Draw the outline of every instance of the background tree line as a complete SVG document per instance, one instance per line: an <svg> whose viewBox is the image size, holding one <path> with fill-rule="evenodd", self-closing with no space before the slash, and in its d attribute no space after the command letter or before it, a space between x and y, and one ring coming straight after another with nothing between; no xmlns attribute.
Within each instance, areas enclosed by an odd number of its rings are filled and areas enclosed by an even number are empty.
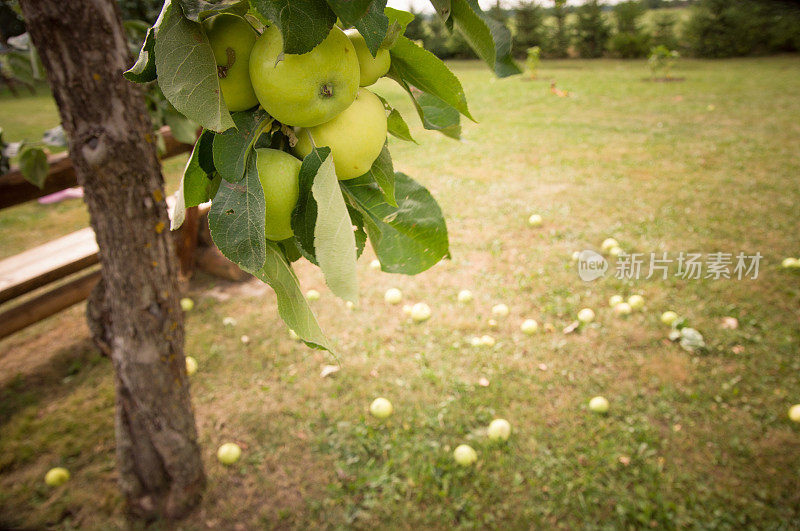
<svg viewBox="0 0 800 531"><path fill-rule="evenodd" d="M565 0L522 1L516 6L508 10L497 4L489 11L492 17L508 25L514 36L513 49L516 57L524 57L528 48L539 45L544 57L559 58L572 57L595 58L604 56L626 58L646 57L652 47L660 45L697 57L724 57L771 54L800 51L800 7L796 2L769 0L631 0L612 5L598 0L588 0L580 6L569 6ZM405 35L423 42L425 47L441 58L470 58L475 57L466 42L457 33L451 34L437 16L418 13Z"/></svg>

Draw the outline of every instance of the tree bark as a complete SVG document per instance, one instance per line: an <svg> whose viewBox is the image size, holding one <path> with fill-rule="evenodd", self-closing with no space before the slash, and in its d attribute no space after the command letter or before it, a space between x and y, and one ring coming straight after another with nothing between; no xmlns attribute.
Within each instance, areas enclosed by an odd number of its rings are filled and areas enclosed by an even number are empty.
<svg viewBox="0 0 800 531"><path fill-rule="evenodd" d="M116 376L116 434L119 482L133 516L179 518L198 503L205 483L183 354L184 329L178 294L178 268L165 205L162 179L150 122L140 90L121 76L130 61L117 3L112 0L21 0L20 4L32 38L44 64L69 142L70 154L85 195L100 251L105 301L110 321L109 347Z"/></svg>

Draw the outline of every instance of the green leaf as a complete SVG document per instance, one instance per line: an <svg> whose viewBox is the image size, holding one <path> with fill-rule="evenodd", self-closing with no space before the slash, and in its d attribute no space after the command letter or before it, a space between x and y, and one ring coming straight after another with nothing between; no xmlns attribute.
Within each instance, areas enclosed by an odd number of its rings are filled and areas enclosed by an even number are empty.
<svg viewBox="0 0 800 531"><path fill-rule="evenodd" d="M180 142L187 144L193 144L197 138L198 125L194 122L185 117L179 113L168 110L164 115L164 119L167 126L169 126L173 137Z"/></svg>
<svg viewBox="0 0 800 531"><path fill-rule="evenodd" d="M204 131L195 144L191 155L184 170L178 192L171 222L171 230L175 230L181 226L185 217L185 209L209 201L219 185L219 173L213 180L201 164L201 159L210 157L214 133L210 131Z"/></svg>
<svg viewBox="0 0 800 531"><path fill-rule="evenodd" d="M455 28L459 31L478 56L493 69L496 61L496 53L494 40L491 32L485 21L472 8L466 0L452 0L452 13Z"/></svg>
<svg viewBox="0 0 800 531"><path fill-rule="evenodd" d="M167 100L183 115L209 129L221 132L233 127L234 123L222 98L214 55L201 25L184 18L179 7L167 0L155 26L155 60L159 86Z"/></svg>
<svg viewBox="0 0 800 531"><path fill-rule="evenodd" d="M392 66L387 76L398 82L410 96L425 129L438 131L453 139L459 139L461 131L459 112L454 108L435 96L423 92L417 89L409 87Z"/></svg>
<svg viewBox="0 0 800 531"><path fill-rule="evenodd" d="M398 207L395 197L395 192L394 173L392 161L387 145L384 145L380 154L377 159L373 162L372 166L368 174L371 175L382 191L386 202L395 207Z"/></svg>
<svg viewBox="0 0 800 531"><path fill-rule="evenodd" d="M360 19L364 16L368 9L372 0L326 0L328 4L333 11L346 26L355 26Z"/></svg>
<svg viewBox="0 0 800 531"><path fill-rule="evenodd" d="M336 21L336 15L324 1L320 0L251 0L252 5L258 13L273 23L280 29L283 39L285 53L302 54L309 52L326 38Z"/></svg>
<svg viewBox="0 0 800 531"><path fill-rule="evenodd" d="M249 149L246 161L246 170L242 181L235 183L222 180L209 212L209 227L213 241L225 256L246 271L253 272L261 269L265 262L265 200L256 165L256 156L253 149Z"/></svg>
<svg viewBox="0 0 800 531"><path fill-rule="evenodd" d="M437 97L420 91L416 96L415 100L419 106L422 113L423 125L426 129L435 130L440 132L451 138L459 139L461 132L460 119L458 111Z"/></svg>
<svg viewBox="0 0 800 531"><path fill-rule="evenodd" d="M451 0L431 0L431 3L434 7L437 13L441 16L443 20L447 20L450 15L451 11Z"/></svg>
<svg viewBox="0 0 800 531"><path fill-rule="evenodd" d="M348 204L347 207L351 220L352 224L356 227L354 233L356 244L357 257L360 257L364 251L367 239L367 235L364 226L363 216L360 211Z"/></svg>
<svg viewBox="0 0 800 531"><path fill-rule="evenodd" d="M314 231L314 243L315 255L329 287L333 293L341 298L356 303L358 298L358 289L356 263L356 245L352 225L334 169L332 156L327 155L319 168L313 181L311 191L317 206L317 213Z"/></svg>
<svg viewBox="0 0 800 531"><path fill-rule="evenodd" d="M441 60L406 37L400 36L390 52L392 68L406 83L436 96L466 116L474 121L469 111L464 91L458 79Z"/></svg>
<svg viewBox="0 0 800 531"><path fill-rule="evenodd" d="M389 20L384 13L386 4L386 0L373 0L370 4L367 12L354 26L364 38L368 48L374 58L386 37L389 26Z"/></svg>
<svg viewBox="0 0 800 531"><path fill-rule="evenodd" d="M230 129L223 133L215 135L213 141L213 158L214 166L224 179L232 183L238 182L244 173L247 159L257 138L271 120L268 114L259 108L254 111L246 111L234 113L232 117L235 124L235 129Z"/></svg>
<svg viewBox="0 0 800 531"><path fill-rule="evenodd" d="M317 204L312 192L314 179L323 163L330 154L330 147L313 148L313 151L303 159L299 175L299 192L297 205L293 211L291 223L298 247L305 257L314 264L318 264L315 251L315 240L314 235L317 219Z"/></svg>
<svg viewBox="0 0 800 531"><path fill-rule="evenodd" d="M452 17L455 27L478 55L482 59L492 68L499 77L505 77L521 73L521 69L515 64L511 56L512 40L511 32L500 22L486 15L481 9L477 0L452 0Z"/></svg>
<svg viewBox="0 0 800 531"><path fill-rule="evenodd" d="M409 127L398 110L392 108L387 119L387 124L388 132L399 139L416 143L416 142L411 135Z"/></svg>
<svg viewBox="0 0 800 531"><path fill-rule="evenodd" d="M232 12L237 14L243 16L247 13L249 5L247 0L179 0L183 12L186 18L195 22L200 22L207 17L223 12Z"/></svg>
<svg viewBox="0 0 800 531"><path fill-rule="evenodd" d="M27 181L41 189L46 179L49 167L47 156L42 148L33 146L23 148L19 156L19 164L20 170L23 176Z"/></svg>
<svg viewBox="0 0 800 531"><path fill-rule="evenodd" d="M389 133L398 138L416 143L416 142L411 135L407 124L400 113L390 105L386 99L379 95L378 96L385 108L389 113L387 120L387 128Z"/></svg>
<svg viewBox="0 0 800 531"><path fill-rule="evenodd" d="M325 349L335 354L302 292L297 277L275 242L266 242L266 257L263 267L253 273L258 278L272 287L276 294L279 314L290 329L294 330L305 343L314 348Z"/></svg>
<svg viewBox="0 0 800 531"><path fill-rule="evenodd" d="M400 29L399 34L403 34L408 24L415 19L415 15L407 11L395 9L390 7L385 7L384 13L389 21L390 25L397 24Z"/></svg>
<svg viewBox="0 0 800 531"><path fill-rule="evenodd" d="M155 80L157 76L156 71L154 48L155 41L154 34L154 30L152 27L147 29L146 36L134 65L123 74L127 80L137 83L146 83Z"/></svg>
<svg viewBox="0 0 800 531"><path fill-rule="evenodd" d="M412 275L425 271L449 255L449 248L446 224L439 206L428 191L405 174L397 172L395 176L396 196L399 207L394 207L386 203L380 187L367 175L341 183L349 202L362 213L367 233L384 271Z"/></svg>

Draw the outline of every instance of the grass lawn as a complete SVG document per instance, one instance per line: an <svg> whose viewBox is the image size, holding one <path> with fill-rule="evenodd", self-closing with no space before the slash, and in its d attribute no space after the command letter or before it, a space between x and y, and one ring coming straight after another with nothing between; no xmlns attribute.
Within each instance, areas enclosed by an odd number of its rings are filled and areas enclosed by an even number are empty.
<svg viewBox="0 0 800 531"><path fill-rule="evenodd" d="M786 410L800 399L800 274L780 268L783 257L800 255L800 99L800 57L710 62L683 60L673 73L684 82L652 83L644 61L544 61L538 81L496 80L479 63L453 63L479 124L465 123L461 143L422 130L401 90L385 79L375 87L407 116L419 145L390 140L395 167L425 183L438 199L447 217L453 258L412 279L372 271L370 250L359 260L361 302L352 312L326 290L320 273L305 262L297 267L303 287L323 291L313 308L341 353L341 371L322 379L319 371L333 359L292 341L277 316L273 292L254 283L232 285L201 276L191 286L196 309L187 314L187 352L200 362L191 387L209 484L203 503L182 528L299 528L606 527L797 528L800 524L800 425L789 422ZM92 349L80 305L0 342L0 527L112 528L124 524L114 465L113 380L110 364ZM594 248L613 235L627 252L762 253L757 280L616 279L612 274L588 284L579 279L571 253ZM55 206L26 205L0 213L0 252L4 257L87 223L79 201ZM667 339L669 330L658 318L668 308L687 318L706 337L707 353L689 353ZM430 321L416 326L382 298L390 286L402 289L405 303L425 301L434 309ZM26 106L43 130L53 125L53 104L38 98L0 101L3 122L18 120L4 110ZM616 294L642 294L646 308L626 318L616 317L605 301ZM495 416L509 419L513 432L507 444L489 443L484 429ZM238 464L225 468L214 459L217 446L232 440L245 450ZM391 399L396 413L384 423L368 416L369 402L379 395ZM465 442L478 450L477 466L465 470L454 464L451 450ZM595 308L596 323L572 334L561 333L582 307ZM41 479L52 466L67 466L73 477L65 486L49 489ZM586 404L594 395L604 395L612 405L607 416L592 414ZM505 302L512 313L490 329L491 306ZM525 337L518 328L525 317L539 321L540 333ZM495 347L470 347L470 338L488 333L497 338ZM173 190L184 159L172 161L165 171ZM472 289L476 299L465 306L455 301L458 290ZM542 228L526 226L531 212L544 216ZM562 99L549 92L550 81L572 95ZM723 317L738 318L738 329L722 327Z"/></svg>

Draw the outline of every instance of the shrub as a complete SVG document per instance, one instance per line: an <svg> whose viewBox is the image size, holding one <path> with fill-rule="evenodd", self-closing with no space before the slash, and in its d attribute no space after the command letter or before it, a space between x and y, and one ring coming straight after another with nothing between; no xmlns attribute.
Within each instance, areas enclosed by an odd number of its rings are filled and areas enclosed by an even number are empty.
<svg viewBox="0 0 800 531"><path fill-rule="evenodd" d="M667 47L663 45L659 45L652 48L648 60L651 72L653 78L661 77L668 80L671 76L671 71L680 55L676 50L671 50Z"/></svg>
<svg viewBox="0 0 800 531"><path fill-rule="evenodd" d="M735 2L724 0L703 0L695 7L686 29L686 35L691 51L696 55L704 57L727 57L800 50L800 9L793 4L782 2L761 2L753 0L739 0Z"/></svg>

